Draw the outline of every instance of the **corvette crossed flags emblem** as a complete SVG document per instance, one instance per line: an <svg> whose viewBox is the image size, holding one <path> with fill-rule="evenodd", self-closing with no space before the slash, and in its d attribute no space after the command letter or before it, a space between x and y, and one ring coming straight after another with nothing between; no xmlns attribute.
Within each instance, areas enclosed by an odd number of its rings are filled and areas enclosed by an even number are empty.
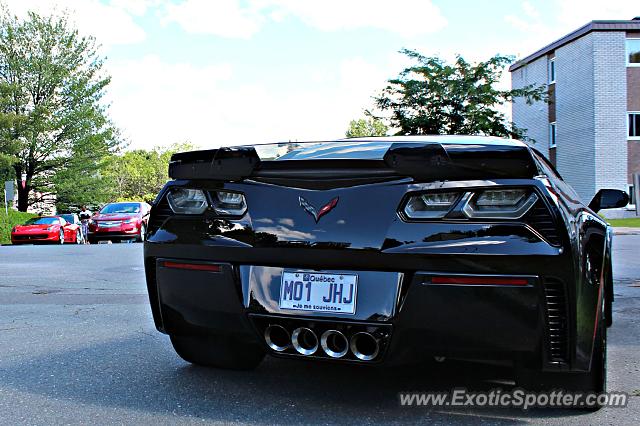
<svg viewBox="0 0 640 426"><path fill-rule="evenodd" d="M318 210L312 205L303 197L299 195L299 202L301 207L314 218L315 222L318 223L319 219L323 216L330 212L338 203L339 197L334 198Z"/></svg>

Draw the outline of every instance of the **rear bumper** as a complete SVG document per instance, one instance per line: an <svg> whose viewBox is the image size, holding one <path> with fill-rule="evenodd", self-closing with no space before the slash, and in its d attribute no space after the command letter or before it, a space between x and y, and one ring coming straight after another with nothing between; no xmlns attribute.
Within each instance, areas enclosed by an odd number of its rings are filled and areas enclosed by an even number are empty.
<svg viewBox="0 0 640 426"><path fill-rule="evenodd" d="M262 345L274 355L290 356L296 353L273 353L264 342L264 328L269 324L303 324L321 329L327 321L340 330L363 326L383 329L390 334L376 362L397 363L426 360L433 356L442 356L483 359L505 359L553 369L569 367L569 355L566 363L552 362L548 355L549 338L546 317L544 277L554 273L562 276L566 260L560 252L554 255L530 253L526 256L428 255L401 255L353 250L266 249L156 241L152 239L145 243L145 262L150 299L157 329L170 334L216 333L229 334ZM367 278L359 288L357 310L354 316L324 313L312 314L282 311L278 306L280 286L278 272L285 268L327 271L353 271ZM456 285L433 284L429 277L441 273L525 277L529 280L527 286ZM198 263L214 263L221 266L220 272L170 269L162 266L161 259L174 259ZM249 279L248 271L253 270L258 279Z"/></svg>

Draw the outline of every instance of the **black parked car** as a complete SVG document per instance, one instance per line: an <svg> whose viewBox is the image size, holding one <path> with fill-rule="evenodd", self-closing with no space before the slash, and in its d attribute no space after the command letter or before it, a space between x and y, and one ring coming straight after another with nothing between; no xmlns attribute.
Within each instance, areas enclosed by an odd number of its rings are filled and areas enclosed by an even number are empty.
<svg viewBox="0 0 640 426"><path fill-rule="evenodd" d="M513 364L519 384L529 388L560 388L602 391L606 380L606 327L612 324L611 228L595 213L600 209L626 205L628 196L622 191L602 189L587 207L539 152L518 141L487 137L435 136L354 139L331 142L236 147L174 154L169 168L170 180L153 205L144 249L147 281L156 328L169 335L177 353L188 362L209 366L246 369L256 367L266 353L277 356L362 364L397 363L442 357L502 360Z"/></svg>

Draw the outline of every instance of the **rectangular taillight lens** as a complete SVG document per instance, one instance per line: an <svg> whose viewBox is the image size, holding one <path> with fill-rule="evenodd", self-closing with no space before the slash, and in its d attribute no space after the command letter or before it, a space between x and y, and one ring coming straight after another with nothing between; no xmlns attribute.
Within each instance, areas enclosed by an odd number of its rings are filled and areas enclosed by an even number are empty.
<svg viewBox="0 0 640 426"><path fill-rule="evenodd" d="M432 276L429 281L431 284L450 285L463 285L496 286L525 286L529 285L529 279L520 277L495 277L473 276L459 276L454 275L450 276Z"/></svg>
<svg viewBox="0 0 640 426"><path fill-rule="evenodd" d="M162 261L161 266L166 268L188 270L200 271L213 272L221 272L221 265L213 264L191 263L187 262L169 261Z"/></svg>

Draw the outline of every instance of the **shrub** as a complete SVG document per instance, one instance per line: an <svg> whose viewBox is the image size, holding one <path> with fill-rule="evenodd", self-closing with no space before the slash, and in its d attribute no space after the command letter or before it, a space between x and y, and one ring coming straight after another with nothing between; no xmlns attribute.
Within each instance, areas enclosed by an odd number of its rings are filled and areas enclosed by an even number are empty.
<svg viewBox="0 0 640 426"><path fill-rule="evenodd" d="M10 237L11 229L15 226L23 223L30 218L35 216L34 214L25 212L19 212L10 208L7 216L3 205L0 211L0 244L5 244L10 243Z"/></svg>

